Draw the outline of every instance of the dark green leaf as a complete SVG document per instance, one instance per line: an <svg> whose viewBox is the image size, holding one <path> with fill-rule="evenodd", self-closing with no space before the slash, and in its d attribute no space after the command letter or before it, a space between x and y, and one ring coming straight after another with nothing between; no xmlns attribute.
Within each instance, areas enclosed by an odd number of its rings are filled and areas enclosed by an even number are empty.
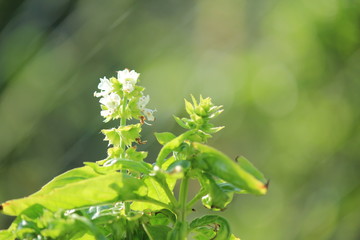
<svg viewBox="0 0 360 240"><path fill-rule="evenodd" d="M229 189L223 189L219 184L215 182L211 175L205 173L201 175L201 181L200 181L203 188L207 189L208 193L207 195L202 198L202 202L204 206L210 209L215 210L223 210L231 201L233 197L234 192L228 191L227 190Z"/></svg>
<svg viewBox="0 0 360 240"><path fill-rule="evenodd" d="M193 231L200 227L208 227L209 225L213 225L213 231L216 233L216 237L213 239L220 240L229 240L229 239L231 235L230 226L227 221L227 220L219 216L215 215L207 215L193 220L190 224L190 231Z"/></svg>
<svg viewBox="0 0 360 240"><path fill-rule="evenodd" d="M157 225L153 226L148 224L143 224L143 226L150 240L155 240L166 239L167 236L171 229L170 227L161 225Z"/></svg>

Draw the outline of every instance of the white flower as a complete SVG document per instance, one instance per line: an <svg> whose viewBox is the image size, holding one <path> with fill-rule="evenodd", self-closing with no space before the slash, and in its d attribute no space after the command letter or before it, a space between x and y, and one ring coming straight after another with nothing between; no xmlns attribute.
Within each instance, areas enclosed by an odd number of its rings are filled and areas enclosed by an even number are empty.
<svg viewBox="0 0 360 240"><path fill-rule="evenodd" d="M100 91L102 92L95 92L94 95L96 97L101 97L109 94L112 90L112 85L110 81L105 77L101 78L100 79L100 83L98 85L98 89L102 90Z"/></svg>
<svg viewBox="0 0 360 240"><path fill-rule="evenodd" d="M123 85L123 90L127 92L132 92L140 74L136 72L133 70L129 71L128 69L124 69L123 71L118 71L117 74L118 72L117 78L119 82Z"/></svg>
<svg viewBox="0 0 360 240"><path fill-rule="evenodd" d="M108 109L106 110L101 111L101 116L106 117L112 115L117 108L119 107L121 98L115 93L111 93L108 95L106 95L98 101L102 104Z"/></svg>
<svg viewBox="0 0 360 240"><path fill-rule="evenodd" d="M147 96L143 96L139 98L138 105L139 109L141 110L145 109L146 105L148 104L150 100L150 96L148 94Z"/></svg>
<svg viewBox="0 0 360 240"><path fill-rule="evenodd" d="M150 121L154 121L155 119L153 115L154 112L156 112L156 110L153 110L145 108L143 109L142 110L142 111L146 119Z"/></svg>
<svg viewBox="0 0 360 240"><path fill-rule="evenodd" d="M125 83L125 85L124 83L122 88L124 92L129 92L129 93L133 91L134 89L134 85L128 82Z"/></svg>

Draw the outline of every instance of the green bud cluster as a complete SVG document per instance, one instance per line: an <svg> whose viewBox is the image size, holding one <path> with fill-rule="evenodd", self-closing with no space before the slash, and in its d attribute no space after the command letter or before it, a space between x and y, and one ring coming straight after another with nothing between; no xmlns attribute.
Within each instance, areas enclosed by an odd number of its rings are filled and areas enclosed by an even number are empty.
<svg viewBox="0 0 360 240"><path fill-rule="evenodd" d="M222 106L216 106L212 103L211 98L204 98L200 95L200 100L198 104L197 100L191 95L192 103L191 103L185 99L185 107L186 111L189 115L190 118L181 118L174 116L177 123L182 127L186 129L194 129L198 131L199 135L198 136L202 139L193 139L201 142L205 142L213 134L219 131L224 128L223 126L215 127L212 123L208 122L223 112Z"/></svg>

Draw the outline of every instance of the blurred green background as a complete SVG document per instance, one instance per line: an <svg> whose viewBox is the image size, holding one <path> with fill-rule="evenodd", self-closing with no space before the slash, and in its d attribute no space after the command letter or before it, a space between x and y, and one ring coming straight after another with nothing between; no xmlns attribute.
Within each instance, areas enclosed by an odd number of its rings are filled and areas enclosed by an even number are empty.
<svg viewBox="0 0 360 240"><path fill-rule="evenodd" d="M141 80L151 98L150 108L157 108L155 125L145 128L142 135L148 142L144 149L151 151L148 161L152 161L160 147L154 140L153 132L172 131L179 134L180 128L173 123L172 114L183 116L183 98L193 94L213 97L214 103L224 105L225 111L216 122L227 127L208 142L230 156L244 155L263 171L271 181L269 192L265 197L238 195L228 209L220 214L229 218L234 233L245 240L360 239L360 125L360 0L304 0L296 1L274 0L265 1L251 0L196 1L190 0L122 0L88 1L70 0L55 1L35 0L2 0L0 7L0 201L22 197L34 192L55 176L73 167L81 166L83 161L95 161L106 157L106 144L99 130L115 123L102 124L98 99L92 97L101 76L116 76L115 71L127 67L141 73ZM11 218L0 216L0 228L7 228ZM198 215L209 211L197 205Z"/></svg>

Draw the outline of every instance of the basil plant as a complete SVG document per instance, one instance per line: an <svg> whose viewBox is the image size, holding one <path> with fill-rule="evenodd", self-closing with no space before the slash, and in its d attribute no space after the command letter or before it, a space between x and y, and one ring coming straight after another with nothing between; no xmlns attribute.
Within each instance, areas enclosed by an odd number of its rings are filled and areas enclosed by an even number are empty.
<svg viewBox="0 0 360 240"><path fill-rule="evenodd" d="M163 146L155 159L146 159L148 152L138 151L136 146L147 143L141 137L142 126L150 125L155 119L154 115L156 111L147 107L150 101L149 95L144 95L144 88L138 85L139 73L126 69L117 73L117 77L102 77L98 86L99 91L94 93L101 105L101 114L105 122L116 120L120 123L117 128L103 129L104 140L108 141L107 158L96 162L85 162L84 166L70 170L56 177L37 192L27 197L8 201L0 205L0 213L16 217L8 229L0 231L0 239L5 240L23 239L30 240L48 240L52 239L63 240L108 240L120 240L124 239L135 240L149 239L154 240L177 240L192 239L201 240L214 239L218 240L239 239L232 234L228 221L217 215L206 215L195 219L190 216L193 211L193 205L199 201L207 208L215 211L224 210L232 200L234 194L251 194L262 195L267 192L267 181L261 172L254 167L246 158L242 157L233 160L215 148L206 145L207 140L223 128L212 124L211 120L223 112L222 106L215 106L209 97L196 99L191 95L191 101L185 100L185 108L188 116L182 118L174 116L174 120L185 131L177 136L170 132L155 133L156 140ZM197 180L200 186L199 191L193 195L188 194L190 179ZM180 187L174 188L178 181Z"/></svg>

